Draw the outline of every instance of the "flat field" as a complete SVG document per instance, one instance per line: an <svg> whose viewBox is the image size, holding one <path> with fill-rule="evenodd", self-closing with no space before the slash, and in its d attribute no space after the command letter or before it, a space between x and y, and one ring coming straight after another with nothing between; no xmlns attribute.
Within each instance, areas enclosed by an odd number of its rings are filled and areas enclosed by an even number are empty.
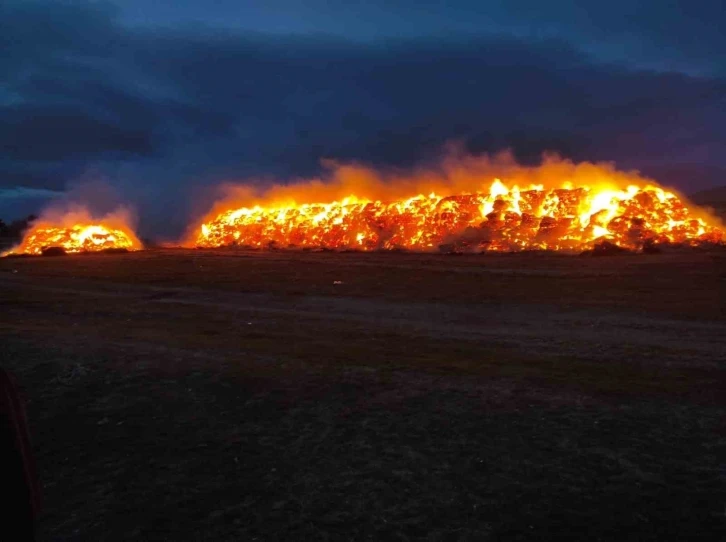
<svg viewBox="0 0 726 542"><path fill-rule="evenodd" d="M674 540L726 540L726 251L585 257L536 254L455 256L441 255L160 250L126 254L0 259L0 364L15 373L27 398L32 436L44 489L44 512L39 525L40 540Z"/></svg>

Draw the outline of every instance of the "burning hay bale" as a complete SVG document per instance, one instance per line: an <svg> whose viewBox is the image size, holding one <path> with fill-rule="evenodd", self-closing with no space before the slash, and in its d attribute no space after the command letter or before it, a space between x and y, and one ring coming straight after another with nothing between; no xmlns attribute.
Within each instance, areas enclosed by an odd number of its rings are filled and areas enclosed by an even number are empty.
<svg viewBox="0 0 726 542"><path fill-rule="evenodd" d="M523 191L518 186L508 187L497 179L486 192L441 196L434 193L383 202L351 197L333 202L229 209L213 215L200 227L192 244L198 247L245 245L276 250L285 247L370 251L389 250L460 252L515 252L535 250L577 252L588 251L598 255L636 251L652 252L662 245L678 244L723 243L725 234L717 225L691 212L676 195L652 184L641 187L633 185L623 190L586 186L549 189L534 185Z"/></svg>
<svg viewBox="0 0 726 542"><path fill-rule="evenodd" d="M110 220L108 224L100 223L86 223L90 218L85 215L70 214L54 221L42 220L35 222L25 235L20 245L12 250L9 254L21 254L51 256L56 256L73 253L104 252L118 253L142 249L141 244L128 226L117 218Z"/></svg>

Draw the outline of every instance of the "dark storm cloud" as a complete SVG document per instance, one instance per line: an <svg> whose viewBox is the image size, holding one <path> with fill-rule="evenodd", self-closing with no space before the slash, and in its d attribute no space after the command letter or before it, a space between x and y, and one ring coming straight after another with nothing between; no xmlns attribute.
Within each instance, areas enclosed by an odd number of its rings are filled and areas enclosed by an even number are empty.
<svg viewBox="0 0 726 542"><path fill-rule="evenodd" d="M222 117L205 109L203 104L185 102L174 95L175 89L163 89L153 75L145 72L139 58L144 52L133 33L115 25L112 10L102 4L18 2L5 4L0 9L0 72L3 81L0 85L0 147L2 151L0 169L6 169L9 161L52 162L62 160L66 162L148 158L187 132L203 135L223 134L232 125ZM57 178L47 178L47 183L57 186L66 180Z"/></svg>
<svg viewBox="0 0 726 542"><path fill-rule="evenodd" d="M149 132L140 129L136 130L106 122L80 112L77 108L66 106L51 106L27 105L4 108L0 116L0 122L3 126L3 130L0 134L0 142L6 157L22 160L58 160L65 157L92 156L112 151L124 155L146 155L152 152L152 144Z"/></svg>
<svg viewBox="0 0 726 542"><path fill-rule="evenodd" d="M299 33L303 34L322 33L364 41L395 37L431 37L511 35L527 40L544 37L561 39L606 61L616 60L627 65L698 73L724 73L726 50L726 19L722 0L612 0L605 2L594 0L446 0L368 0L361 2L318 0L269 0L241 5L237 0L217 0L212 4L195 0L177 0L173 3L142 0L124 0L119 6L123 20L148 26L194 24L282 34Z"/></svg>
<svg viewBox="0 0 726 542"><path fill-rule="evenodd" d="M102 4L53 4L23 2L0 8L0 74L0 185L58 189L90 168L114 182L140 210L142 228L177 231L188 221L190 194L204 194L193 186L252 176L286 178L317 174L321 158L359 160L382 166L404 166L437 160L445 143L456 140L475 153L511 147L522 161L536 160L543 151L558 151L577 160L614 160L621 165L653 171L699 163L683 189L723 181L714 177L725 167L726 85L721 78L637 70L620 64L598 62L563 38L489 36L465 41L413 39L356 44L336 38L251 35L231 30L130 28L118 23L116 12Z"/></svg>
<svg viewBox="0 0 726 542"><path fill-rule="evenodd" d="M12 199L35 198L50 198L57 197L63 194L63 192L44 189L40 189L17 187L18 188L4 189L0 189L0 199Z"/></svg>

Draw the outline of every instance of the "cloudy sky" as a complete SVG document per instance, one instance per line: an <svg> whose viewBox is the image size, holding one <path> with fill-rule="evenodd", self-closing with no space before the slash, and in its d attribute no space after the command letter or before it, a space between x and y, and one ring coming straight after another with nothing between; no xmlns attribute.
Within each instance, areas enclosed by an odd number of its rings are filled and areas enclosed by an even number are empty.
<svg viewBox="0 0 726 542"><path fill-rule="evenodd" d="M556 151L575 160L609 160L626 169L636 169L687 192L726 183L726 10L720 0L677 1L499 0L363 0L354 2L326 0L171 0L63 1L7 0L0 2L0 218L10 219L35 210L76 183L101 179L115 188L118 197L137 206L142 231L173 235L180 231L218 181L237 179L289 179L317 174L321 157L361 161L383 167L419 164L435 158L447 142L457 141L474 153L512 149L520 160L532 163L545 151Z"/></svg>

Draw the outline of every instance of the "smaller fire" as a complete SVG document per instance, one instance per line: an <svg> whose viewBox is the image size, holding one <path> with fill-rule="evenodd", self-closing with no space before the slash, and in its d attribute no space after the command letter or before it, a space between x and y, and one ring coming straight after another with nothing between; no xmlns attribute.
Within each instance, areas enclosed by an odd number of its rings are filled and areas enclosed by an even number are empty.
<svg viewBox="0 0 726 542"><path fill-rule="evenodd" d="M49 249L61 249L67 253L94 252L112 249L135 250L141 249L142 245L128 225L123 212L109 215L100 220L94 220L87 211L81 210L51 219L47 218L42 218L33 223L25 235L20 245L3 255L14 254L20 254L39 255Z"/></svg>

